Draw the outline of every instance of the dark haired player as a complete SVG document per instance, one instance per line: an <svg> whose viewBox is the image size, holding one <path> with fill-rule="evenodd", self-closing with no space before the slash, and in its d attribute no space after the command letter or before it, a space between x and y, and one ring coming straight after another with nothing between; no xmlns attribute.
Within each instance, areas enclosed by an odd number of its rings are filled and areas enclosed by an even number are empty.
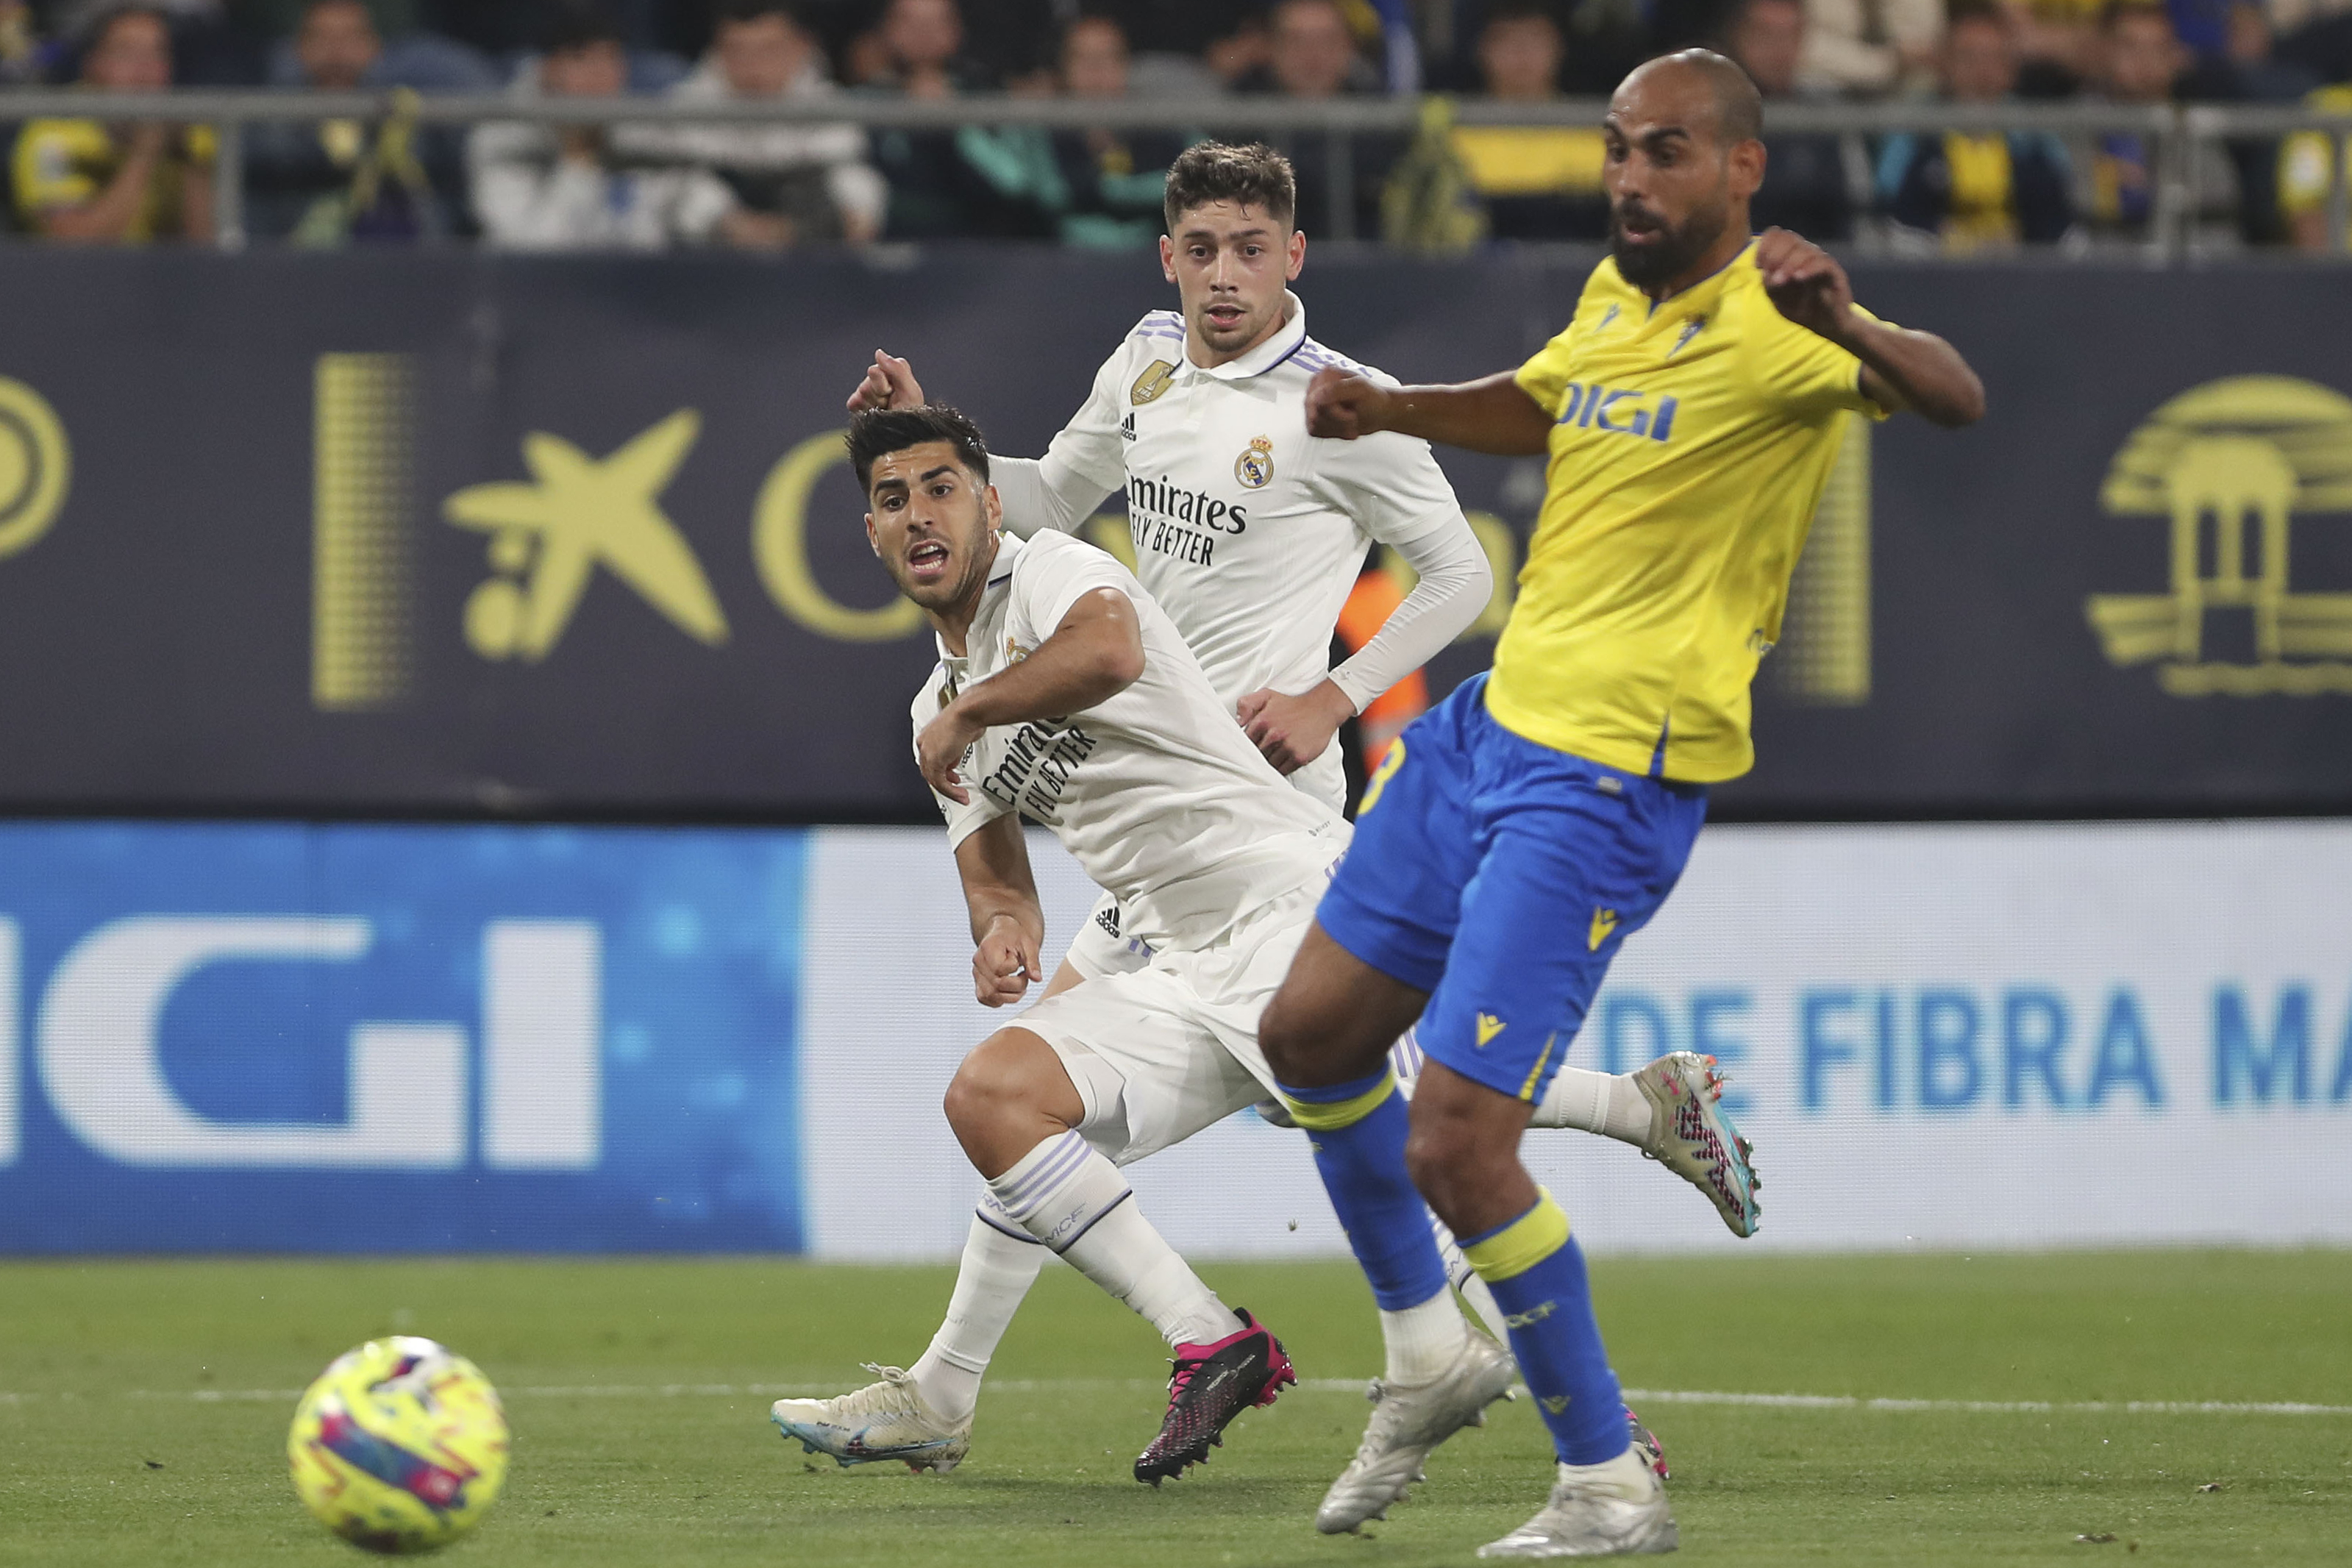
<svg viewBox="0 0 2352 1568"><path fill-rule="evenodd" d="M1294 226L1295 184L1287 161L1268 148L1201 143L1180 155L1169 174L1160 260L1182 308L1144 316L1097 373L1089 399L1039 460L995 458L993 472L1012 532L1075 531L1113 490L1125 489L1137 575L1188 643L1228 711L1292 784L1339 812L1345 785L1334 734L1344 719L1449 644L1489 600L1492 572L1426 442L1397 434L1344 442L1310 437L1304 418L1308 384L1328 368L1394 385L1308 338L1303 304L1286 287L1303 268L1307 241ZM1701 1188L1737 1235L1751 1235L1758 1222L1751 1173L1715 1100L1720 1086L1705 1058L1675 1052L1631 1074L1560 1070L1537 1113L1538 1123L1601 1132L1643 1149ZM1408 1389L1431 1386L1456 1363L1467 1328L1443 1287L1408 1300L1377 1290L1388 1354L1360 1510L1382 1508L1418 1467L1418 1443L1373 1440L1409 1418ZM1335 670L1327 666L1332 628L1373 541L1392 544L1420 573L1419 584L1376 637ZM1151 955L1108 893L1075 937L1045 994L1144 965ZM950 1414L969 1412L987 1350L943 1342L917 1369ZM850 407L920 406L925 396L908 362L878 352ZM1024 1266L1017 1249L976 1219L964 1255L969 1271L1009 1273ZM1481 1283L1462 1265L1455 1280L1499 1334L1504 1331ZM1418 1058L1408 1045L1398 1055L1408 1077Z"/></svg>
<svg viewBox="0 0 2352 1568"><path fill-rule="evenodd" d="M1154 1483L1202 1459L1233 1417L1296 1379L1268 1331L1220 1301L1141 1215L1118 1168L1191 1136L1272 1091L1254 1033L1349 835L1329 805L1286 784L1238 728L1174 626L1123 565L1102 551L1055 531L1024 542L1001 534L1001 510L979 431L950 408L862 410L848 437L876 554L937 632L940 663L912 704L918 763L939 799L971 916L978 999L993 1007L1019 1002L1040 974L1044 923L1020 826L1024 816L1048 826L1150 946L1150 963L1048 996L968 1055L945 1098L949 1122L987 1187L977 1221L1012 1254L969 1247L940 1338L914 1373L879 1367L881 1381L833 1400L778 1400L772 1417L785 1435L848 1464L898 1458L919 1469L951 1469L967 1453L973 1404L940 1408L962 1384L940 1375L941 1345L976 1349L970 1389L1050 1249L1152 1322L1173 1348L1175 1370L1162 1430L1135 1463L1137 1479ZM1466 1334L1453 1381L1457 1427L1510 1385L1508 1356L1492 1341Z"/></svg>
<svg viewBox="0 0 2352 1568"><path fill-rule="evenodd" d="M1310 391L1309 427L1338 438L1401 432L1496 454L1549 454L1548 493L1495 667L1405 730L1367 787L1353 846L1262 1026L1262 1044L1301 1123L1316 1129L1326 1187L1375 1289L1403 1293L1441 1286L1447 1276L1421 1215L1424 1200L1453 1230L1508 1318L1514 1353L1552 1436L1559 1466L1548 1506L1481 1556L1541 1558L1672 1551L1677 1536L1662 1485L1628 1437L1569 1218L1519 1163L1518 1141L1621 942L1650 920L1677 880L1705 814L1706 786L1749 767L1749 681L1780 631L1790 574L1850 419L1912 407L1939 425L1964 426L1982 414L1982 387L1948 342L1880 322L1858 308L1834 259L1780 229L1751 239L1748 207L1766 165L1757 89L1728 59L1696 49L1644 64L1618 88L1604 129L1612 237L1566 330L1519 369L1459 386L1397 387L1335 370ZM1415 1019L1427 1064L1409 1109L1394 1092L1388 1044Z"/></svg>

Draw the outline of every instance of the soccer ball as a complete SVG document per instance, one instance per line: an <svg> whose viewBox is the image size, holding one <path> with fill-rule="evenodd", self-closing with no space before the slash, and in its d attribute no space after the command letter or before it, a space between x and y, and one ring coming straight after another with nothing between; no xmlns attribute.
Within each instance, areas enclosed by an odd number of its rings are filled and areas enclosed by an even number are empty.
<svg viewBox="0 0 2352 1568"><path fill-rule="evenodd" d="M498 1496L509 1464L509 1427L495 1389L473 1363L428 1339L395 1335L370 1342L337 1359L302 1395L287 1441L293 1485L310 1510L337 1534L364 1549L387 1553L417 1552L443 1546L477 1525Z"/></svg>

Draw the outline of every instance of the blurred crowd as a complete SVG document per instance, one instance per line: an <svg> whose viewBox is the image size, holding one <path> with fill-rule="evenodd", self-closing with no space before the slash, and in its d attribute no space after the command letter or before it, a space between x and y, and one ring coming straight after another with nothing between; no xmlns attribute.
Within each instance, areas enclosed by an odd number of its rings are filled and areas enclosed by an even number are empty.
<svg viewBox="0 0 2352 1568"><path fill-rule="evenodd" d="M1446 105L1462 97L1520 103L1605 94L1631 66L1662 50L1706 43L1738 58L1770 100L2257 102L2352 112L2352 0L0 0L0 86L50 83L135 92L188 86L509 94L518 100L662 95L682 102L816 100L856 93L940 100L986 94L1165 101L1428 93L1417 133L1353 135L1339 156L1323 132L1266 132L1297 165L1304 229L1442 248L1494 240L1597 239L1606 232L1601 134L1589 129L1457 123ZM1149 245L1157 235L1162 170L1197 132L1007 127L872 132L830 121L557 128L515 120L462 128L421 123L398 106L384 118L247 126L241 157L244 228L256 240L317 246L474 237L513 249L652 249L700 246L772 252L808 244L998 237L1100 247ZM1832 242L1868 233L1900 248L1951 251L2146 238L2160 182L2153 137L1951 132L1874 138L1775 134L1756 217ZM53 240L129 243L214 235L216 134L204 125L115 124L62 114L0 127L8 225ZM2317 132L2216 144L2194 172L2207 225L2251 243L2324 247L2341 144Z"/></svg>

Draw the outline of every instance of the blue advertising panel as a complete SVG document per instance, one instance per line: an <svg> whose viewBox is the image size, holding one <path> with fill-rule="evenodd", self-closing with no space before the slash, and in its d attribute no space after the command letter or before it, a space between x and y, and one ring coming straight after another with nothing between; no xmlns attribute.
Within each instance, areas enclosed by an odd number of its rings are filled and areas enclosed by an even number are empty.
<svg viewBox="0 0 2352 1568"><path fill-rule="evenodd" d="M0 1253L108 1250L800 1250L803 1244L796 1043L804 840L795 830L101 823L0 826Z"/></svg>

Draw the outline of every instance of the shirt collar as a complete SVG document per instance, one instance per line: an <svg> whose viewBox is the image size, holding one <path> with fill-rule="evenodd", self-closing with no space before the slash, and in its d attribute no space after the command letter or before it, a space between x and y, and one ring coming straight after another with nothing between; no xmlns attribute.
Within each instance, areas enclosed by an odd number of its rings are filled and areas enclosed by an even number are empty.
<svg viewBox="0 0 2352 1568"><path fill-rule="evenodd" d="M1009 531L1001 532L999 549L985 586L980 606L967 633L967 648L973 651L977 647L975 640L982 622L988 617L992 607L1004 595L1017 554L1024 546L1024 542ZM940 660L958 672L968 664L971 655L956 656L949 650L942 637L935 632L935 644Z"/></svg>
<svg viewBox="0 0 2352 1568"><path fill-rule="evenodd" d="M1652 300L1637 288L1633 291L1646 303L1648 315L1653 316L1669 306L1690 303L1705 290L1727 279L1744 262L1748 262L1756 252L1756 240L1752 239L1719 268L1662 300Z"/></svg>
<svg viewBox="0 0 2352 1568"><path fill-rule="evenodd" d="M1269 339L1244 355L1217 366L1192 366L1196 374L1228 382L1254 378L1271 370L1297 353L1307 339L1306 314L1302 300L1286 289L1284 296L1286 321Z"/></svg>

